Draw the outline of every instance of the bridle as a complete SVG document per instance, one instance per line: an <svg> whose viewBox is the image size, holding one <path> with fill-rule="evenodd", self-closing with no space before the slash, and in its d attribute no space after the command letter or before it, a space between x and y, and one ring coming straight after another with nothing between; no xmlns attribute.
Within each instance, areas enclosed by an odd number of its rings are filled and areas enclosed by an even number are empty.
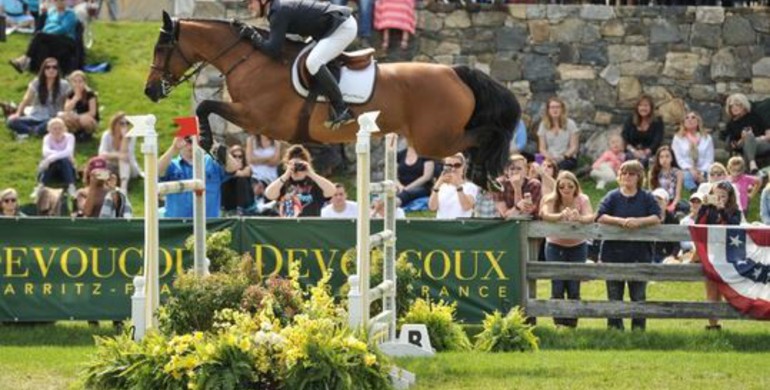
<svg viewBox="0 0 770 390"><path fill-rule="evenodd" d="M199 74L206 65L220 58L233 48L240 42L240 38L237 37L232 44L228 45L209 61L200 61L195 67L178 79L170 70L170 63L173 53L177 52L185 63L188 68L192 67L195 63L189 59L185 55L183 51L179 49L179 41L178 37L179 33L178 22L174 18L173 23L172 31L161 28L158 42L155 47L155 51L163 50L164 59L162 68L152 63L150 68L161 73L160 83L163 96L168 96L174 88L187 81ZM234 68L246 59L243 58L228 69L224 75L227 76Z"/></svg>

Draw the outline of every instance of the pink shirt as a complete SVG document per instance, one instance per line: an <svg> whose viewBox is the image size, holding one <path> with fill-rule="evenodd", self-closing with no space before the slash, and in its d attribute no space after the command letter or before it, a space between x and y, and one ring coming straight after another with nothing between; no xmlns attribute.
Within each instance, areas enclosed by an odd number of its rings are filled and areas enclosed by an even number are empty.
<svg viewBox="0 0 770 390"><path fill-rule="evenodd" d="M52 135L48 134L44 137L42 144L42 154L44 159L51 163L51 162L65 158L74 158L75 138L71 133L65 133L62 140L56 141Z"/></svg>
<svg viewBox="0 0 770 390"><path fill-rule="evenodd" d="M546 240L547 242L552 244L557 245L564 247L574 247L581 244L585 242L585 240L577 239L568 239L547 237ZM589 202L588 196L584 194L580 194L580 196L575 199L575 207L581 215L585 215Z"/></svg>
<svg viewBox="0 0 770 390"><path fill-rule="evenodd" d="M741 174L731 178L731 181L737 189L739 200L740 205L742 210L746 210L748 206L749 202L749 194L753 186L757 185L757 179L753 176L745 174Z"/></svg>
<svg viewBox="0 0 770 390"><path fill-rule="evenodd" d="M605 163L609 163L614 172L618 173L617 172L625 159L625 153L621 151L620 153L615 153L611 150L607 150L595 161L592 167L595 169L599 168L600 164Z"/></svg>

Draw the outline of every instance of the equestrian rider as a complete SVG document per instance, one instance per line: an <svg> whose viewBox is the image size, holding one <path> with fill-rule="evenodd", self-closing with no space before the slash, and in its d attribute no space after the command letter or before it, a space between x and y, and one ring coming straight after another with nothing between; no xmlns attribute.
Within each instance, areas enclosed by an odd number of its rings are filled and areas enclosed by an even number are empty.
<svg viewBox="0 0 770 390"><path fill-rule="evenodd" d="M329 99L331 108L330 115L332 119L329 127L334 129L354 121L354 116L343 100L342 95L335 79L326 64L341 54L346 47L355 39L357 32L357 22L351 15L351 8L335 5L327 1L307 0L250 0L249 8L254 12L256 17L267 17L270 25L269 39L264 40L256 30L250 27L242 30L240 35L251 40L253 46L276 59L280 59L282 46L287 33L312 37L317 43L306 59L306 68L321 88L323 95Z"/></svg>

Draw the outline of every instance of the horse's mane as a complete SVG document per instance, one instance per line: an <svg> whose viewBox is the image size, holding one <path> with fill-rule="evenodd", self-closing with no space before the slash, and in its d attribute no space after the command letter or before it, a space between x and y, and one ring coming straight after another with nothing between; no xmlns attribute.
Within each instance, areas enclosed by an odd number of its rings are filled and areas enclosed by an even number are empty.
<svg viewBox="0 0 770 390"><path fill-rule="evenodd" d="M240 25L248 25L248 23L234 19L210 18L195 18L189 17L187 18L182 18L178 19L178 22L193 22L206 24L210 23L227 25L230 29L233 35L238 35L238 30L235 28ZM299 39L294 39L290 37L285 38L284 50L294 56L305 46L306 42ZM251 26L258 31L263 38L268 38L270 34L270 30L255 26Z"/></svg>

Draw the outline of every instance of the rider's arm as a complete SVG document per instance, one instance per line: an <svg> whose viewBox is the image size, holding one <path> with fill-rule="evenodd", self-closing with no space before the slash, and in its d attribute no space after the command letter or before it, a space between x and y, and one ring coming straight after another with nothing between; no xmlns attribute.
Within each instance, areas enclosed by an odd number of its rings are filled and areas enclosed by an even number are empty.
<svg viewBox="0 0 770 390"><path fill-rule="evenodd" d="M289 14L284 10L279 8L272 13L270 20L270 34L266 42L263 43L261 47L262 51L275 59L279 59L281 55L281 51L283 43L286 38L289 22Z"/></svg>

